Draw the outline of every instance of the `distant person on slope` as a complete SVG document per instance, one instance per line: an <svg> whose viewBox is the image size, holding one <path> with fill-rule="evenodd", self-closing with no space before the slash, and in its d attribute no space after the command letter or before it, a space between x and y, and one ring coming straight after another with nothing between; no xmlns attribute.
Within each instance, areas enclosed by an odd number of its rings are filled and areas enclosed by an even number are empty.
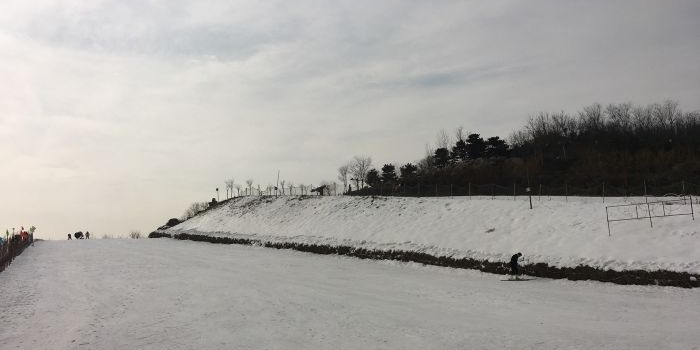
<svg viewBox="0 0 700 350"><path fill-rule="evenodd" d="M71 233L67 234L68 238L68 240L72 240L71 234L69 234Z"/></svg>
<svg viewBox="0 0 700 350"><path fill-rule="evenodd" d="M85 235L85 239L89 239L90 238L90 234L89 231L86 231Z"/></svg>
<svg viewBox="0 0 700 350"><path fill-rule="evenodd" d="M510 263L511 273L515 278L517 281L519 272L518 260L522 255L522 253L518 252L511 257Z"/></svg>

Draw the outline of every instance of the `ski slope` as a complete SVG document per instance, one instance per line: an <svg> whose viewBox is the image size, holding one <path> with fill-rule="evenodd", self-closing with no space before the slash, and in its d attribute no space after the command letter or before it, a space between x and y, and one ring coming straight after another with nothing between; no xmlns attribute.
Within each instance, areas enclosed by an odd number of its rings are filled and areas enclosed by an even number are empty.
<svg viewBox="0 0 700 350"><path fill-rule="evenodd" d="M165 239L142 240L43 241L26 250L0 277L0 349L449 349L694 349L700 344L697 322L700 317L700 290L649 286L624 286L600 283L542 279L524 282L501 282L502 276L472 271L310 254L248 246L222 245Z"/></svg>
<svg viewBox="0 0 700 350"><path fill-rule="evenodd" d="M691 216L677 216L654 219L654 228L647 220L612 222L610 236L607 229L606 205L645 201L641 198L619 199L583 198L579 197L543 199L534 198L531 211L526 197L472 198L467 197L415 198L389 197L244 197L234 199L165 231L170 234L184 233L259 239L263 241L292 242L328 245L342 245L373 249L415 251L433 255L493 261L508 261L511 255L519 251L523 253L527 263L544 263L558 267L590 266L603 269L624 270L665 270L700 274L700 204L693 207L697 220L692 220ZM671 213L690 213L688 206L651 206L652 214ZM623 218L635 214L633 208L615 208L610 211L611 218Z"/></svg>

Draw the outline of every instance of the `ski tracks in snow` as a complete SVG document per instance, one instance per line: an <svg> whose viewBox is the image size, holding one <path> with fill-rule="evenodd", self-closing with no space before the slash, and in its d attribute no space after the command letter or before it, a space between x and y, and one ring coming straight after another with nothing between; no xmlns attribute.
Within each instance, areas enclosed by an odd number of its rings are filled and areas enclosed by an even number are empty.
<svg viewBox="0 0 700 350"><path fill-rule="evenodd" d="M497 348L568 349L692 349L700 340L694 326L700 315L700 291L675 288L612 285L603 283L542 280L505 284L500 276L470 271L392 262L382 262L244 246L232 246L161 239L157 240L107 240L36 243L0 275L0 323L0 348L5 349L270 349L493 349Z"/></svg>

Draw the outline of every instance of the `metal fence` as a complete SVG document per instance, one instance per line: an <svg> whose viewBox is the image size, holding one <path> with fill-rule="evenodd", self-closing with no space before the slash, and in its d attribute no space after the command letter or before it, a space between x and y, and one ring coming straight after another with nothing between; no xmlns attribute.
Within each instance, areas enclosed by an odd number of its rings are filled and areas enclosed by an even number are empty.
<svg viewBox="0 0 700 350"><path fill-rule="evenodd" d="M649 202L647 197L645 203L635 203L606 206L606 215L609 237L611 234L610 223L613 222L635 220L649 220L650 227L653 227L653 218L661 218L675 216L690 216L694 221L694 211L693 196L689 195L673 198L667 198L660 200L656 200Z"/></svg>
<svg viewBox="0 0 700 350"><path fill-rule="evenodd" d="M652 185L644 183L634 186L625 187L611 186L604 183L591 186L579 186L568 184L536 184L529 186L522 184L514 184L507 186L499 184L477 184L469 183L465 185L443 184L436 184L394 185L384 184L371 187L366 187L347 194L355 195L403 196L410 197L475 196L484 197L508 197L531 196L540 198L553 196L562 197L574 196L599 197L603 200L607 197L631 197L677 195L696 194L700 193L700 185L683 181L672 184Z"/></svg>
<svg viewBox="0 0 700 350"><path fill-rule="evenodd" d="M24 240L21 235L15 235L6 239L0 247L0 272L2 272L14 259L16 257L22 253L24 249L33 243L33 235L29 234Z"/></svg>
<svg viewBox="0 0 700 350"><path fill-rule="evenodd" d="M457 196L470 197L514 197L531 196L536 199L555 197L599 197L604 202L607 197L635 197L654 196L658 197L670 195L681 196L691 194L695 196L700 194L700 185L684 181L670 184L654 184L644 183L632 186L614 186L604 183L592 185L548 184L540 183L529 186L522 184L505 185L501 184L478 184L474 183L460 184L429 184L421 183L408 185L404 184L384 184L372 186L368 186L348 192L342 184L329 184L323 193L312 191L317 188L313 185L303 186L290 186L277 188L273 186L262 188L258 187L242 188L234 192L232 197L227 191L225 199L245 196L292 196L307 195L312 196L323 195L338 196L342 195L361 196L437 197Z"/></svg>

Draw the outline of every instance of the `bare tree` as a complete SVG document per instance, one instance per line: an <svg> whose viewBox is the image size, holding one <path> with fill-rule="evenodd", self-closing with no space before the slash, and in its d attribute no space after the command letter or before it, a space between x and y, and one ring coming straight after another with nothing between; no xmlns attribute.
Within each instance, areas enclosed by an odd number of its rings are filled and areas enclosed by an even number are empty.
<svg viewBox="0 0 700 350"><path fill-rule="evenodd" d="M183 221L191 218L198 214L201 211L207 208L208 203L206 202L195 202L190 205L181 218L182 220Z"/></svg>
<svg viewBox="0 0 700 350"><path fill-rule="evenodd" d="M234 184L234 186L236 190L238 196L240 196L240 191L242 187L240 184Z"/></svg>
<svg viewBox="0 0 700 350"><path fill-rule="evenodd" d="M461 126L460 126L455 129L455 138L456 138L455 142L460 141L465 141L468 133L465 132L463 127Z"/></svg>
<svg viewBox="0 0 700 350"><path fill-rule="evenodd" d="M281 195L285 195L285 185L286 181L281 179L280 184Z"/></svg>
<svg viewBox="0 0 700 350"><path fill-rule="evenodd" d="M441 129L438 133L436 141L436 147L438 148L442 148L449 149L449 148L451 144L451 139L448 133L443 129Z"/></svg>
<svg viewBox="0 0 700 350"><path fill-rule="evenodd" d="M359 188L364 186L366 180L366 176L372 165L372 161L371 157L365 156L355 156L354 161L352 165L351 173L355 180L359 190ZM361 187L357 184L358 180L361 184Z"/></svg>
<svg viewBox="0 0 700 350"><path fill-rule="evenodd" d="M348 162L338 168L338 180L342 182L344 187L343 191L344 193L347 189L348 176L350 172L351 166Z"/></svg>
<svg viewBox="0 0 700 350"><path fill-rule="evenodd" d="M423 173L433 167L434 163L434 159L435 149L433 149L430 145L426 143L425 146L425 156L417 162L419 172Z"/></svg>
<svg viewBox="0 0 700 350"><path fill-rule="evenodd" d="M252 191L253 179L248 179L247 181L246 179L246 184L248 188L249 195L252 195Z"/></svg>
<svg viewBox="0 0 700 350"><path fill-rule="evenodd" d="M227 191L227 196L229 192L230 190L230 197L233 197L233 191L235 183L235 180L233 179L229 179L225 181L225 183Z"/></svg>
<svg viewBox="0 0 700 350"><path fill-rule="evenodd" d="M289 189L289 194L291 195L295 194L293 192L294 183L291 181L290 180L287 184Z"/></svg>

